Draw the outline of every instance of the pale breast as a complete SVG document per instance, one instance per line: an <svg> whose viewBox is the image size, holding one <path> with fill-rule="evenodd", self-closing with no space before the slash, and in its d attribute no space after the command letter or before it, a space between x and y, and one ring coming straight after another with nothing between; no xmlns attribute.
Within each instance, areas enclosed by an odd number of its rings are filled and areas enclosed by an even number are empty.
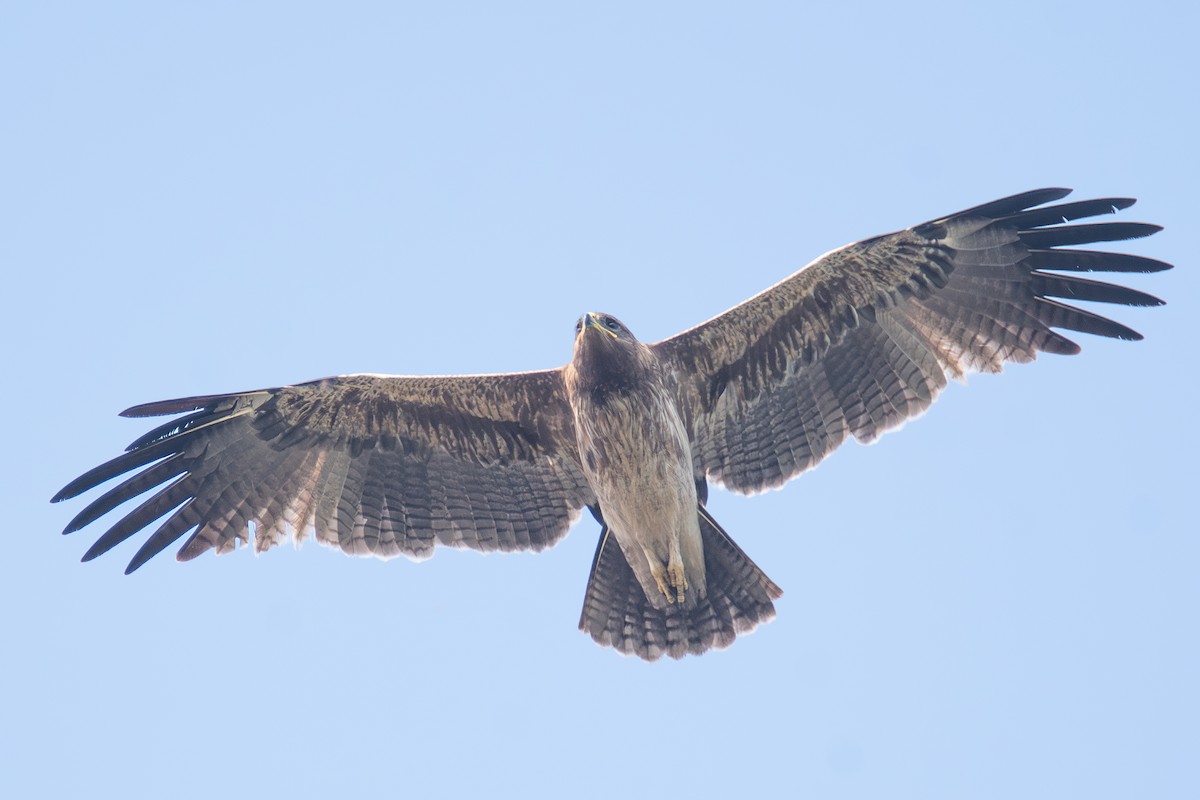
<svg viewBox="0 0 1200 800"><path fill-rule="evenodd" d="M577 409L577 434L584 471L601 504L605 517L623 544L633 539L649 551L663 556L672 537L699 536L690 445L681 419L666 391L659 385L651 385L635 393L608 396L602 403L583 397Z"/></svg>

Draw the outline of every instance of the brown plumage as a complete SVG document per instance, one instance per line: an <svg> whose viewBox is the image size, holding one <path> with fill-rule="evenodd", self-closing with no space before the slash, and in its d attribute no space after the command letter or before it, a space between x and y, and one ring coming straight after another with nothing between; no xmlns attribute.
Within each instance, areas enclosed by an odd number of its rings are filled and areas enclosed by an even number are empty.
<svg viewBox="0 0 1200 800"><path fill-rule="evenodd" d="M1055 298L1154 306L1161 302L1141 292L1072 275L1080 271L1155 272L1170 265L1140 256L1071 249L1075 245L1144 237L1159 228L1141 223L1066 223L1126 208L1135 202L1122 197L1047 206L1069 190L1047 189L1010 197L831 252L762 294L699 326L655 345L641 344L621 323L603 313L584 315L572 362L560 370L502 375L427 377L351 375L261 391L188 398L136 406L124 416L184 414L136 440L125 453L72 481L52 499L68 499L125 473L141 470L97 498L68 524L65 533L79 530L133 497L156 490L94 542L83 558L92 559L165 517L133 557L127 573L183 537L179 560L253 541L257 551L306 535L355 555L428 557L438 544L482 550L539 550L559 540L585 505L603 525L579 626L598 642L649 659L720 648L772 616L780 591L704 510L709 480L744 493L777 486L820 461L849 436L867 442L926 409L950 378L1032 360L1039 351L1073 355L1080 348L1053 328L1126 339L1142 338L1125 326Z"/></svg>

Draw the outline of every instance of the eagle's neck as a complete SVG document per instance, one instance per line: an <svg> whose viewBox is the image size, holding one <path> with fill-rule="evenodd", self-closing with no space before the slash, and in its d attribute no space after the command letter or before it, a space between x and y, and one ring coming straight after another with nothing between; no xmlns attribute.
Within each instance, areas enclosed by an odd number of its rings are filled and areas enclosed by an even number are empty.
<svg viewBox="0 0 1200 800"><path fill-rule="evenodd" d="M650 384L659 378L653 354L647 347L635 342L601 341L577 348L569 370L568 390L578 398L586 398L592 405L605 405L613 400L644 392Z"/></svg>

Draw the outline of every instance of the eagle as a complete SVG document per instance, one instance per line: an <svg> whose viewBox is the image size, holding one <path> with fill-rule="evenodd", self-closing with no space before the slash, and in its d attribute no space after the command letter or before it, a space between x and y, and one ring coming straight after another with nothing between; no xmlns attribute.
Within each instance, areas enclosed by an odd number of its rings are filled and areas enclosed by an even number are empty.
<svg viewBox="0 0 1200 800"><path fill-rule="evenodd" d="M84 528L131 499L151 494L112 524L82 556L87 562L161 520L128 563L126 575L181 538L178 561L253 543L256 552L308 538L357 556L428 558L439 545L483 551L541 550L559 541L586 507L601 527L578 626L600 644L650 661L722 648L773 617L781 591L705 509L710 483L748 494L779 486L817 464L851 436L864 444L926 410L951 378L1001 370L1006 362L1031 362L1039 352L1074 355L1081 348L1059 330L1137 341L1138 332L1065 300L1155 307L1162 301L1140 291L1079 276L1079 272L1151 273L1172 265L1142 256L1074 247L1149 236L1162 228L1137 222L1071 222L1127 209L1134 199L1111 198L1059 203L1071 190L1050 188L1014 195L831 251L769 289L702 324L653 345L640 342L626 325L608 313L588 312L576 323L572 360L560 369L504 374L429 376L354 374L253 391L190 397L133 406L123 417L174 416L135 440L124 453L77 477L51 499L58 503L133 472L92 501L67 524L64 534Z"/></svg>

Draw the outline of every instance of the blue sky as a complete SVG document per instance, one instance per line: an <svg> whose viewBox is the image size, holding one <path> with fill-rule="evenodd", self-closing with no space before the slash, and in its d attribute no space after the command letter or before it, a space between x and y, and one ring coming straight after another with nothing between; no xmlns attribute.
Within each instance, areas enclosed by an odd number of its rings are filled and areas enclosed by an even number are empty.
<svg viewBox="0 0 1200 800"><path fill-rule="evenodd" d="M6 796L468 796L583 797L770 793L831 798L1194 797L1200 794L1195 489L1196 215L1195 9L1181 4L914 4L897 5L711 4L339 4L8 3L0 13L0 260L5 266L4 507L12 511L0 579L6 633L0 791ZM130 578L120 574L136 543L81 566L90 535L58 536L80 506L45 502L66 481L117 452L148 426L115 415L135 402L262 387L346 372L437 373L511 371L557 366L569 358L575 318L589 308L617 313L644 341L667 337L751 296L832 247L1045 184L1141 200L1120 218L1164 224L1167 231L1130 247L1179 268L1128 282L1170 301L1167 307L1112 312L1147 337L1137 344L1078 337L1085 351L953 385L929 414L869 448L852 444L783 490L750 499L716 491L709 508L784 591L777 620L723 652L651 666L597 647L575 628L597 529L585 519L551 552L503 556L441 551L430 563L356 561L313 545L178 563L161 556Z"/></svg>

